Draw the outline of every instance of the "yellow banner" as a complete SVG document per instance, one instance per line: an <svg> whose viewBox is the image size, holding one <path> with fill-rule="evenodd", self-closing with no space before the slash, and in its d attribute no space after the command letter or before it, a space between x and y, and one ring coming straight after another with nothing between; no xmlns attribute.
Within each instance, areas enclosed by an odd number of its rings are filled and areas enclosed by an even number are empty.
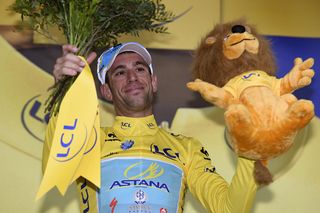
<svg viewBox="0 0 320 213"><path fill-rule="evenodd" d="M89 66L87 63L83 71L82 71L66 94L61 104L53 138L52 144L46 169L36 199L38 199L55 186L59 189L60 193L64 195L69 185L80 176L92 178L88 180L100 188L100 142L97 131L100 129L97 96L93 77ZM87 166L89 162L92 165L96 165L95 167Z"/></svg>
<svg viewBox="0 0 320 213"><path fill-rule="evenodd" d="M100 127L100 121L99 114L97 113L92 131L85 151L78 168L73 178L72 182L76 180L77 178L81 176L89 180L97 186L100 187L100 133L99 135Z"/></svg>

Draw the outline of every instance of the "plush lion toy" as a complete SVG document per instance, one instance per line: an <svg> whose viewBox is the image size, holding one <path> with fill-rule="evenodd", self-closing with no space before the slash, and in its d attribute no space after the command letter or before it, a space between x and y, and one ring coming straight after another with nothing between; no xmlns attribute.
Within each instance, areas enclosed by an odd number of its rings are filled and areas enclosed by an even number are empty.
<svg viewBox="0 0 320 213"><path fill-rule="evenodd" d="M313 63L312 57L304 61L300 58L295 59L293 69L282 78L277 79L274 75L276 69L274 59L267 40L256 32L253 26L246 24L244 20L217 25L201 42L196 51L193 69L194 76L199 79L187 84L188 89L199 92L206 101L226 110L224 115L227 129L232 139L232 147L238 155L250 159L256 160L255 167L255 179L258 184L267 184L272 181L272 177L266 166L268 160L276 157L285 152L291 147L297 132L302 128L307 125L314 115L314 107L311 101L305 100L299 100L291 93L295 90L310 84L314 73L312 69Z"/></svg>

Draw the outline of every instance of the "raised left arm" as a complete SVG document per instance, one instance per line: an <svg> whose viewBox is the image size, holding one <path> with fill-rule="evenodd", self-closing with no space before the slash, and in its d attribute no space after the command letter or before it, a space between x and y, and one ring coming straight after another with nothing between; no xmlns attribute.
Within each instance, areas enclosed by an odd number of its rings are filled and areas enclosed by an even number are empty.
<svg viewBox="0 0 320 213"><path fill-rule="evenodd" d="M281 80L280 89L280 95L291 93L297 89L304 87L310 84L314 75L314 71L312 67L314 63L314 59L310 58L304 61L300 58L296 58L294 61L294 65L290 72L284 76Z"/></svg>

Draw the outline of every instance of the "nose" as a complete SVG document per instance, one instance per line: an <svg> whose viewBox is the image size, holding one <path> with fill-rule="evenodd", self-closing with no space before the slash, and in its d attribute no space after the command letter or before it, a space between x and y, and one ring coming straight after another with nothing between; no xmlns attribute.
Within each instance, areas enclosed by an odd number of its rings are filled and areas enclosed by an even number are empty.
<svg viewBox="0 0 320 213"><path fill-rule="evenodd" d="M244 33L246 30L244 26L240 25L234 25L231 30L233 34L234 33Z"/></svg>
<svg viewBox="0 0 320 213"><path fill-rule="evenodd" d="M132 82L137 80L137 74L135 70L133 69L129 69L127 72L127 78L128 82Z"/></svg>

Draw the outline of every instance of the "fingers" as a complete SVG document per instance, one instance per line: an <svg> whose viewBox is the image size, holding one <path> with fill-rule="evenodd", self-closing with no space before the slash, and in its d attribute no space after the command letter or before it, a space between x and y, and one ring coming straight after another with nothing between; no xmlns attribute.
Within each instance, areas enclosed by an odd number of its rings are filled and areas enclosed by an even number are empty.
<svg viewBox="0 0 320 213"><path fill-rule="evenodd" d="M94 52L91 52L87 58L86 61L87 59L88 64L91 64L97 56L98 55Z"/></svg>
<svg viewBox="0 0 320 213"><path fill-rule="evenodd" d="M54 67L53 74L56 80L61 80L65 75L69 76L73 76L77 75L77 73L81 72L85 65L85 62L83 61L77 56L72 53L69 53L57 59Z"/></svg>
<svg viewBox="0 0 320 213"><path fill-rule="evenodd" d="M301 72L301 74L302 76L312 78L314 75L315 74L313 69L307 69Z"/></svg>
<svg viewBox="0 0 320 213"><path fill-rule="evenodd" d="M63 48L63 56L65 56L71 53L74 54L76 54L77 53L79 49L75 46L70 44L65 44L67 45L63 45L62 50ZM88 64L91 64L93 61L97 56L98 55L94 52L91 52L87 58L86 61L87 59Z"/></svg>
<svg viewBox="0 0 320 213"><path fill-rule="evenodd" d="M55 78L56 81L60 80L65 76L74 76L78 74L78 73L82 71L86 64L86 63L79 58L76 54L79 50L76 46L69 44L67 44L62 46L63 53L62 57L58 58L54 67L53 74ZM91 53L90 53L86 60L87 60L88 64L91 64L96 57L98 55L94 52L93 52Z"/></svg>
<svg viewBox="0 0 320 213"><path fill-rule="evenodd" d="M314 59L312 58L308 58L308 59L304 61L300 58L296 58L294 61L294 64L299 66L299 69L302 70L308 69L312 67L314 64Z"/></svg>
<svg viewBox="0 0 320 213"><path fill-rule="evenodd" d="M312 82L310 77L302 77L298 82L298 86L301 87L306 86L311 84L311 82Z"/></svg>
<svg viewBox="0 0 320 213"><path fill-rule="evenodd" d="M188 88L193 91L198 91L199 87L198 87L197 83L193 82L190 82L186 84L187 88Z"/></svg>
<svg viewBox="0 0 320 213"><path fill-rule="evenodd" d="M300 58L295 58L294 61L294 65L300 65L302 63L302 59Z"/></svg>
<svg viewBox="0 0 320 213"><path fill-rule="evenodd" d="M75 54L78 50L79 49L75 46L70 44L65 44L67 45L63 45L62 48L63 52L63 56L68 55L66 54L71 53Z"/></svg>
<svg viewBox="0 0 320 213"><path fill-rule="evenodd" d="M301 72L301 76L298 82L298 86L301 87L306 86L311 84L312 80L313 77L315 73L314 74L314 70L310 69L305 69L307 70L304 70Z"/></svg>

